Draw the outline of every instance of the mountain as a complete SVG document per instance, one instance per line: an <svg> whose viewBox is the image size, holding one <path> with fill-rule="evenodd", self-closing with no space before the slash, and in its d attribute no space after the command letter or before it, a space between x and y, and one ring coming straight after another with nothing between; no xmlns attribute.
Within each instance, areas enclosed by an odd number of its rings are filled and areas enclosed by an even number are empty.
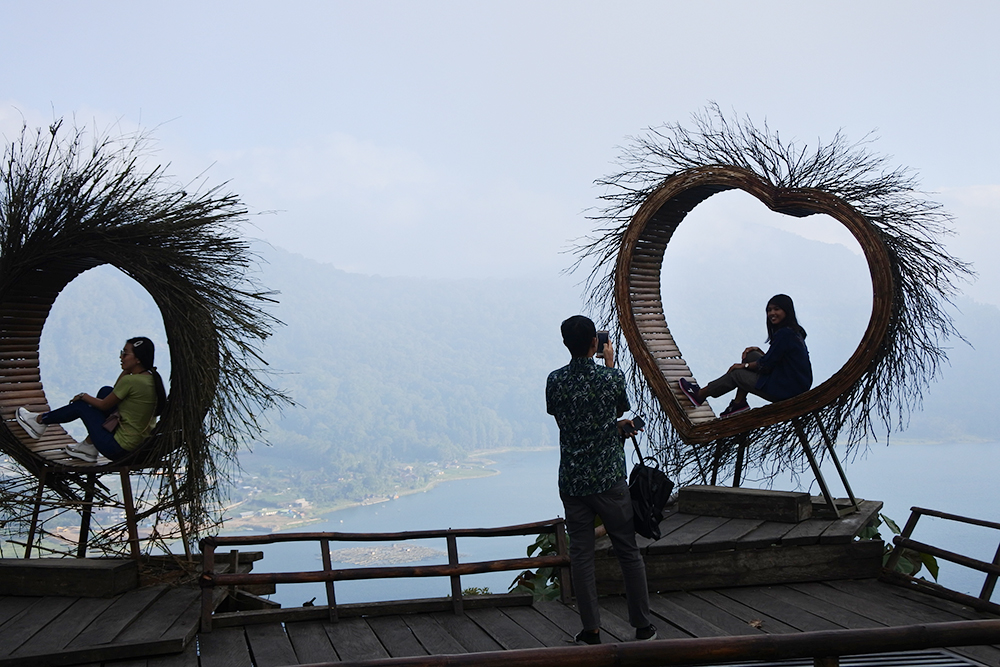
<svg viewBox="0 0 1000 667"><path fill-rule="evenodd" d="M268 417L268 445L257 443L243 459L244 467L310 471L316 485L341 485L338 493L353 496L390 487L410 463L456 460L475 450L555 446L558 432L544 405L544 377L569 359L558 333L560 320L581 310L580 288L564 276L542 275L522 279L442 280L370 276L348 273L276 248L261 246L260 282L279 293L273 312L283 323L263 348L275 384L290 394L296 404ZM817 383L836 371L854 350L867 324L871 306L870 281L863 258L842 246L812 241L780 230L731 224L721 231L708 230L713 246L671 244L664 265L663 292L668 322L696 376L705 381L723 372L745 346L765 343L764 306L771 295L781 291L794 296L800 321L806 327ZM80 276L60 295L45 328L41 350L43 381L53 403L114 380L118 349L128 336L143 334L163 342L162 322L143 290L116 270L105 266ZM997 307L960 299L955 320L970 344L952 341L951 362L927 394L922 411L914 414L907 430L893 440L995 440L1000 416L988 401L986 374L999 354L989 342L1000 321ZM167 375L170 351L160 344L157 365Z"/></svg>

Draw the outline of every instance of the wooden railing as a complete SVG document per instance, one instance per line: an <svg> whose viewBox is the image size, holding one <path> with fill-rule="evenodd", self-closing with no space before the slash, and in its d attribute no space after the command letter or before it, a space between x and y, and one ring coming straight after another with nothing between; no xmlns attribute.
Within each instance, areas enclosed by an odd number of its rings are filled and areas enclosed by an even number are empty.
<svg viewBox="0 0 1000 667"><path fill-rule="evenodd" d="M894 537L893 542L895 547L883 570L882 579L888 581L918 588L932 595L967 605L979 610L1000 613L1000 605L990 601L994 591L1000 571L1000 541L991 564L912 539L911 536L921 515L983 527L1000 530L1000 523L966 517L918 507L911 507L911 514L900 535ZM978 597L954 591L938 584L894 571L903 551L907 548L933 556L986 574L985 582Z"/></svg>
<svg viewBox="0 0 1000 667"><path fill-rule="evenodd" d="M394 532L390 533L347 533L331 532L309 533L288 533L246 536L220 536L204 538L200 543L203 556L201 631L211 632L214 605L213 592L214 587L239 585L325 582L328 605L330 621L338 620L334 581L411 577L450 577L452 608L457 615L463 612L461 576L481 573L511 571L545 567L557 568L563 599L568 600L570 595L569 560L564 519L558 518L553 520L495 528L454 529ZM347 568L333 569L331 560L330 542L376 542L444 538L447 544L448 563L440 565ZM229 573L215 573L215 553L217 548L271 544L286 542L318 542L324 569L318 571L271 573L238 573L234 565ZM491 537L544 534L555 533L558 555L481 562L459 563L458 537Z"/></svg>

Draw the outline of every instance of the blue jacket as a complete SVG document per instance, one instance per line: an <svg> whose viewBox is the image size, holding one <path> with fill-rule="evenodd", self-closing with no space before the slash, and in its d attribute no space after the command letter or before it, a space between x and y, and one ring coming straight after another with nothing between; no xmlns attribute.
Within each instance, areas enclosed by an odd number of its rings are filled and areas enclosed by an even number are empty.
<svg viewBox="0 0 1000 667"><path fill-rule="evenodd" d="M773 333L767 353L756 361L760 376L756 384L757 389L774 401L787 399L809 390L812 384L812 371L807 348L802 337L790 327L781 327Z"/></svg>

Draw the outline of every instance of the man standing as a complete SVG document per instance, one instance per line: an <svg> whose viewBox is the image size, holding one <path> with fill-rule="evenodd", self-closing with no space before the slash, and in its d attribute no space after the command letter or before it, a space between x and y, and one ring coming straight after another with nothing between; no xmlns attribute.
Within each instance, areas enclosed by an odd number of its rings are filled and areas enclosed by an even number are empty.
<svg viewBox="0 0 1000 667"><path fill-rule="evenodd" d="M600 644L600 619L595 576L595 516L601 516L623 573L631 625L636 628L636 640L655 639L656 631L650 620L644 563L636 543L631 502L626 480L624 436L634 431L631 420L617 420L629 407L623 372L614 368L614 350L609 341L602 350L606 368L597 367L593 358L599 347L595 324L588 318L577 314L561 324L562 339L572 355L571 363L549 374L546 389L547 412L555 417L560 430L559 487L567 524L573 585L583 625L575 640L589 644Z"/></svg>

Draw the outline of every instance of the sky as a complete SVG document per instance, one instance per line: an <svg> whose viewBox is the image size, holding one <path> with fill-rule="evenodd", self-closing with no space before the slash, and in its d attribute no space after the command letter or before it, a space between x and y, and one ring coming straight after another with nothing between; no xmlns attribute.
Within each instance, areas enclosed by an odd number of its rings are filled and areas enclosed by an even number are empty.
<svg viewBox="0 0 1000 667"><path fill-rule="evenodd" d="M581 2L175 2L171 3L0 1L0 133L10 141L23 125L44 126L58 118L107 133L151 132L153 156L183 183L227 184L250 208L246 234L346 270L370 274L455 278L554 275L572 262L565 250L593 227L587 216L602 192L593 181L616 171L616 158L630 137L666 122L685 122L711 102L808 144L828 140L839 130L855 141L872 132L875 150L916 171L923 186L954 215L957 235L947 243L951 253L974 263L981 278L965 290L977 300L1000 305L1000 269L991 257L1000 240L994 221L1000 212L1000 127L997 122L1000 5L994 2ZM798 231L797 222L773 214L763 223ZM837 243L845 236L803 231Z"/></svg>

